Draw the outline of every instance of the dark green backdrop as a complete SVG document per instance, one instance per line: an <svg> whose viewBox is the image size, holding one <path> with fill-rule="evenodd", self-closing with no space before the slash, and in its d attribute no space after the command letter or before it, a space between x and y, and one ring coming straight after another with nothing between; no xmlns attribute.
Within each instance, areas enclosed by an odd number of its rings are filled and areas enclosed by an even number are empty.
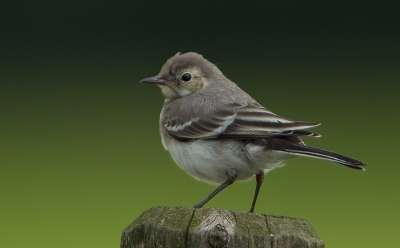
<svg viewBox="0 0 400 248"><path fill-rule="evenodd" d="M197 51L219 66L226 76L238 84L263 105L280 115L297 120L323 122L313 131L323 134L321 139L305 139L308 144L346 154L371 164L365 172L355 171L324 161L301 158L288 162L286 166L267 174L255 212L293 216L308 219L329 247L393 247L400 243L398 228L400 220L399 181L399 152L400 14L398 1L308 1L150 1L6 1L0 8L0 223L0 247L118 247L121 231L144 210L156 205L177 206L192 206L216 187L195 180L179 169L162 147L158 133L158 116L164 101L157 87L139 84L140 79L156 75L167 58L178 52ZM251 181L232 185L206 206L248 211L255 183Z"/></svg>

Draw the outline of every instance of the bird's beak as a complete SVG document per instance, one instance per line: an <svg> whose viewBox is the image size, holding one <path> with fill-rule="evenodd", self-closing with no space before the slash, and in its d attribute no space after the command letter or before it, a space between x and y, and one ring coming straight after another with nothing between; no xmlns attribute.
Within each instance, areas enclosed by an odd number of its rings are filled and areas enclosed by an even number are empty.
<svg viewBox="0 0 400 248"><path fill-rule="evenodd" d="M160 76L156 76L154 77L146 78L140 81L142 83L146 83L155 84L164 85L169 83L169 81L164 80L159 77Z"/></svg>

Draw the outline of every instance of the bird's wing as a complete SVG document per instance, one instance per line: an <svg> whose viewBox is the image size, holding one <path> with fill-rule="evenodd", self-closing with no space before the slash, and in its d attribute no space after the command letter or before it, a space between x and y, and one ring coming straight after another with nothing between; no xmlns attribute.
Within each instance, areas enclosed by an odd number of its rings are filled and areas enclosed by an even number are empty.
<svg viewBox="0 0 400 248"><path fill-rule="evenodd" d="M161 124L171 136L181 140L204 139L222 139L226 138L245 139L249 139L264 138L276 136L320 136L314 133L302 130L319 125L318 123L300 122L288 120L275 114L256 103L252 104L222 103L217 101L213 102L203 100L195 103L191 102L184 103L180 102L173 103L165 106L161 115Z"/></svg>
<svg viewBox="0 0 400 248"><path fill-rule="evenodd" d="M213 103L203 101L196 104L192 103L186 106L182 105L169 106L165 106L161 115L161 124L171 136L181 140L202 139L210 139L215 138L219 135L224 132L227 127L230 126L235 119L236 115L236 111L232 108L213 104Z"/></svg>
<svg viewBox="0 0 400 248"><path fill-rule="evenodd" d="M319 137L320 135L309 131L303 130L309 128L320 125L317 123L294 121L279 116L257 104L248 104L235 107L236 116L234 121L227 127L225 131L218 136L220 138L246 138L250 139L261 138L265 138L275 136L308 136Z"/></svg>

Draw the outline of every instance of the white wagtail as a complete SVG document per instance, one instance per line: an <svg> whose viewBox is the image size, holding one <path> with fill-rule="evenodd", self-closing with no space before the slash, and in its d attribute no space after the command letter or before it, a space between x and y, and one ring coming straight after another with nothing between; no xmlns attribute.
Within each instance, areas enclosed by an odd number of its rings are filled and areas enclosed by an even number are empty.
<svg viewBox="0 0 400 248"><path fill-rule="evenodd" d="M250 211L254 212L257 197L266 172L283 165L283 161L300 156L304 156L328 160L355 169L362 170L366 163L335 153L308 146L299 138L303 136L317 137L321 135L303 130L320 124L317 123L294 121L278 116L262 106L234 83L224 76L216 66L196 53L191 52L183 54L178 53L166 62L157 76L140 80L144 83L156 84L161 87L165 100L160 117L160 131L163 145L170 153L173 159L184 171L198 179L215 184L221 185L203 200L196 204L194 208L200 208L222 190L237 180L246 180L255 175L256 181L256 187Z"/></svg>

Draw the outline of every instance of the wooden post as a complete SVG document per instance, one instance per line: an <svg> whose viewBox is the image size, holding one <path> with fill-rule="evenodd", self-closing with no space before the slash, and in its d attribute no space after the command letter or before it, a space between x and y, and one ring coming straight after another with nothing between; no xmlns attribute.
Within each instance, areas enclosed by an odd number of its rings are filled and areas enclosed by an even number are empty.
<svg viewBox="0 0 400 248"><path fill-rule="evenodd" d="M186 207L154 207L147 210L131 223L122 233L120 248L137 248L141 247L150 248L154 247L173 248L197 248L202 247L206 248L255 247L281 248L285 247L290 248L304 247L311 248L319 248L324 247L324 243L319 237L311 225L305 220L282 216L268 215L211 208L205 208L197 209Z"/></svg>

